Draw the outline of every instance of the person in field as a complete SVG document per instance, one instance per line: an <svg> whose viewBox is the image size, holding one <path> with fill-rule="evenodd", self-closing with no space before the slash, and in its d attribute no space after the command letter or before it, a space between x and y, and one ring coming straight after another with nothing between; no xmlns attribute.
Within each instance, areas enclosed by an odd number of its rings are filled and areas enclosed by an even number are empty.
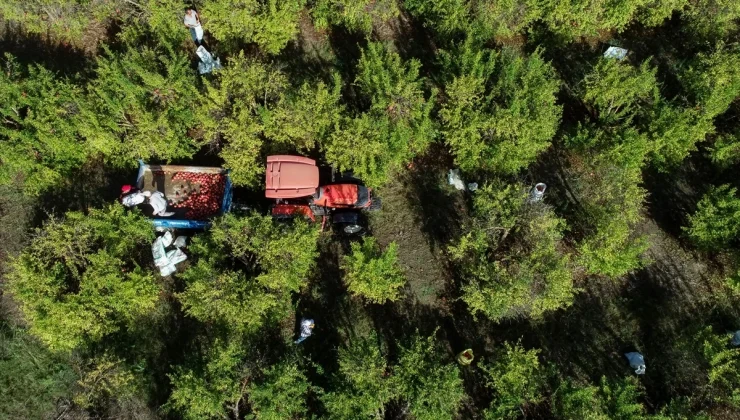
<svg viewBox="0 0 740 420"><path fill-rule="evenodd" d="M187 9L184 18L183 22L186 27L190 30L191 36L194 42L199 45L202 43L203 35L203 29L201 25L198 13L192 9Z"/></svg>

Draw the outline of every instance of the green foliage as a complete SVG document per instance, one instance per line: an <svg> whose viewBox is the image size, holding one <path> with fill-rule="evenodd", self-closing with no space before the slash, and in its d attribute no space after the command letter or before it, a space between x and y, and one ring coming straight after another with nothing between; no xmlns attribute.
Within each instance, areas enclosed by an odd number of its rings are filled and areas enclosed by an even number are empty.
<svg viewBox="0 0 740 420"><path fill-rule="evenodd" d="M113 399L123 400L131 397L136 392L135 378L131 371L127 370L122 361L108 354L103 355L89 359L82 375L77 384L80 389L74 399L76 404L85 408L104 405Z"/></svg>
<svg viewBox="0 0 740 420"><path fill-rule="evenodd" d="M483 186L474 195L473 221L465 228L465 233L457 243L449 248L450 258L469 282L463 286L463 298L473 314L482 313L494 320L523 316L540 317L546 312L569 306L576 291L568 265L569 257L558 250L565 225L564 221L556 217L552 209L539 203L526 203L526 190L520 185L508 185L493 184Z"/></svg>
<svg viewBox="0 0 740 420"><path fill-rule="evenodd" d="M730 338L730 334L715 334L711 327L707 327L697 335L697 341L702 351L705 361L709 364L708 377L710 389L710 394L715 401L728 403L736 407L740 407L740 377L736 374L740 368L740 349L735 347L731 348L728 345Z"/></svg>
<svg viewBox="0 0 740 420"><path fill-rule="evenodd" d="M339 349L339 376L335 381L335 391L325 393L321 398L331 418L336 419L352 419L372 417L377 418L384 418L385 405L397 397L397 391L390 377L389 367L383 353L376 343L377 337L373 336L365 339L361 338L352 341L348 348Z"/></svg>
<svg viewBox="0 0 740 420"><path fill-rule="evenodd" d="M679 107L666 102L662 101L656 105L649 118L648 136L653 144L650 159L652 163L662 170L677 166L693 151L697 150L696 144L703 141L708 135L714 132L714 126L711 119L704 118L695 109Z"/></svg>
<svg viewBox="0 0 740 420"><path fill-rule="evenodd" d="M629 420L645 418L645 408L638 401L641 395L641 390L636 378L630 377L613 382L607 381L606 377L602 377L600 386L577 386L571 382L567 382L561 385L553 397L554 401L554 411L560 418L579 418L593 420L605 420L609 419L622 420Z"/></svg>
<svg viewBox="0 0 740 420"><path fill-rule="evenodd" d="M638 21L649 27L653 27L661 25L665 20L670 18L674 11L683 11L685 7L689 4L689 0L649 0L644 2L638 10L637 17Z"/></svg>
<svg viewBox="0 0 740 420"><path fill-rule="evenodd" d="M415 335L407 346L401 348L398 364L392 369L399 395L407 404L410 412L417 420L434 420L444 418L454 418L465 396L462 380L459 375L459 370L456 364L443 364L438 353L434 347L434 335L425 338Z"/></svg>
<svg viewBox="0 0 740 420"><path fill-rule="evenodd" d="M640 265L640 257L647 247L645 240L633 234L632 227L641 220L641 210L646 192L640 185L642 178L641 170L650 147L646 137L633 128L610 129L600 129L593 127L579 127L578 131L566 139L566 143L578 153L571 157L571 191L587 217L580 217L585 237L578 246L579 262L589 273L611 276L623 275Z"/></svg>
<svg viewBox="0 0 740 420"><path fill-rule="evenodd" d="M679 75L680 80L686 90L694 99L701 112L703 118L711 119L725 112L733 101L740 95L740 56L736 47L726 47L719 43L714 52L709 55L701 53L691 60L686 67Z"/></svg>
<svg viewBox="0 0 740 420"><path fill-rule="evenodd" d="M722 167L726 167L740 162L740 135L736 133L734 134L723 134L717 137L711 148L711 157L712 161Z"/></svg>
<svg viewBox="0 0 740 420"><path fill-rule="evenodd" d="M490 77L493 73L495 55L491 52L475 50L475 44L468 40L457 54L458 62L453 64L459 71L453 80L446 85L447 100L440 113L444 138L455 156L455 163L464 171L484 170L505 174L513 174L533 161L539 153L548 148L560 122L561 107L555 104L555 97L559 84L552 66L543 60L539 51L526 58L519 55L512 50L505 50L498 62L500 68L494 78Z"/></svg>
<svg viewBox="0 0 740 420"><path fill-rule="evenodd" d="M737 28L737 19L740 18L740 4L733 0L697 0L688 2L688 6L682 14L682 18L685 22L685 28L690 35L689 39L693 39L706 40L710 41L724 38Z"/></svg>
<svg viewBox="0 0 740 420"><path fill-rule="evenodd" d="M347 349L340 350L339 359L339 369L340 375L335 381L336 391L324 393L323 401L332 419L351 419L373 417L383 419L387 403L400 399L414 418L422 420L454 417L464 397L464 392L457 366L453 364L443 364L434 348L434 337L422 338L416 334L407 346L401 346L398 363L392 367L388 366L385 356L376 343L377 339L374 335L369 338L354 340Z"/></svg>
<svg viewBox="0 0 740 420"><path fill-rule="evenodd" d="M295 362L283 361L265 370L262 380L250 386L248 392L254 418L268 420L277 420L299 418L305 418L307 409L305 399L310 387L307 378Z"/></svg>
<svg viewBox="0 0 740 420"><path fill-rule="evenodd" d="M420 62L414 58L405 64L398 54L390 51L381 43L371 43L363 50L358 66L357 82L361 91L371 102L370 110L354 118L347 118L323 147L327 160L342 170L353 169L355 174L371 187L384 184L392 172L399 169L416 155L424 152L436 135L436 129L430 116L436 91L426 100L422 88L423 80L419 76Z"/></svg>
<svg viewBox="0 0 740 420"><path fill-rule="evenodd" d="M487 385L495 391L495 396L490 408L486 413L486 418L518 418L519 408L529 404L537 404L541 399L541 391L545 382L544 374L538 358L539 349L525 350L519 342L513 347L507 341L504 345L504 351L500 351L493 365L481 367L488 374Z"/></svg>
<svg viewBox="0 0 740 420"><path fill-rule="evenodd" d="M278 54L291 41L296 38L299 30L298 25L300 13L307 1L304 0L212 0L205 3L202 9L202 16L203 24L217 40L234 44L241 42L254 42L269 54Z"/></svg>
<svg viewBox="0 0 740 420"><path fill-rule="evenodd" d="M194 365L185 367L179 366L175 368L173 374L168 375L172 384L172 392L165 408L178 412L183 418L196 420L226 417L226 405L230 403L238 403L242 396L242 382L244 378L244 372L241 366L241 360L245 354L241 343L234 341L226 342L217 340L211 344Z"/></svg>
<svg viewBox="0 0 740 420"><path fill-rule="evenodd" d="M319 231L301 220L296 220L292 225L282 224L273 220L270 216L251 214L245 217L238 217L230 214L214 223L208 236L201 235L195 238L190 250L194 264L180 276L186 281L186 289L177 296L182 303L186 313L202 321L219 322L237 331L254 331L272 317L283 317L290 309L290 293L299 291L315 262L317 255L317 242Z"/></svg>
<svg viewBox="0 0 740 420"><path fill-rule="evenodd" d="M26 31L33 34L44 35L48 33L64 41L81 41L86 29L93 23L95 15L110 11L110 6L99 2L91 2L87 0L30 0L26 1L8 1L0 2L0 13L5 21L21 23Z"/></svg>
<svg viewBox="0 0 740 420"><path fill-rule="evenodd" d="M643 62L641 66L637 68L618 60L601 58L591 73L585 77L583 99L597 110L599 119L606 123L614 123L625 124L630 122L639 109L648 106L658 98L658 88L655 76L657 69L651 68L648 61Z"/></svg>
<svg viewBox="0 0 740 420"><path fill-rule="evenodd" d="M52 353L26 332L20 329L12 329L0 324L0 394L4 395L0 408L0 418L11 419L55 418L55 402L61 398L69 398L75 379L75 374L72 368L64 358Z"/></svg>
<svg viewBox="0 0 740 420"><path fill-rule="evenodd" d="M287 80L284 74L270 66L245 56L243 52L230 58L224 69L218 72L216 80L206 84L205 94L201 96L198 114L199 122L202 132L202 143L208 144L215 148L220 148L220 155L224 161L224 167L231 169L230 175L235 185L254 186L264 171L263 163L260 159L263 140L261 135L263 130L260 114L263 109L274 103L287 86Z"/></svg>
<svg viewBox="0 0 740 420"><path fill-rule="evenodd" d="M404 0L404 7L414 16L423 20L426 26L446 36L449 36L457 32L466 30L469 26L469 17L470 11L466 0Z"/></svg>
<svg viewBox="0 0 740 420"><path fill-rule="evenodd" d="M341 88L341 80L337 74L333 74L333 84L329 86L322 82L318 82L315 87L306 82L295 92L289 92L282 94L274 109L266 110L262 115L264 122L264 135L276 142L285 144L303 150L311 150L317 145L325 142L335 126L341 119L344 109L340 104Z"/></svg>
<svg viewBox="0 0 740 420"><path fill-rule="evenodd" d="M154 308L159 292L156 281L149 267L141 267L142 261L150 261L147 256L153 236L151 224L136 212L125 212L122 206L114 205L102 210L93 209L87 214L69 211L63 220L52 219L39 229L33 241L12 264L9 287L31 326L30 331L54 350L71 350L85 343L94 342L131 325Z"/></svg>
<svg viewBox="0 0 740 420"><path fill-rule="evenodd" d="M396 0L316 0L315 4L312 8L312 13L316 27L320 29L328 29L330 25L342 25L351 30L361 32L367 35L371 34L375 25L383 24L394 18L398 17L400 13Z"/></svg>
<svg viewBox="0 0 740 420"><path fill-rule="evenodd" d="M214 81L206 82L205 93L200 98L198 117L200 143L219 150L225 167L231 169L231 178L235 185L256 186L265 171L262 158L265 137L291 149L309 150L328 139L331 132L340 119L344 108L339 104L341 81L335 74L331 87L322 82L314 84L306 82L296 89L289 85L286 75L275 67L246 56L241 51L238 55L231 57L224 69L218 72Z"/></svg>
<svg viewBox="0 0 740 420"><path fill-rule="evenodd" d="M686 4L686 0L616 0L607 2L599 0L569 0L565 1L553 0L548 0L541 3L543 10L543 19L551 31L567 40L571 40L583 36L598 36L600 31L611 31L622 32L632 20L636 19L648 26L657 26L670 16L674 10L679 10Z"/></svg>
<svg viewBox="0 0 740 420"><path fill-rule="evenodd" d="M740 198L737 194L737 189L727 184L710 190L698 203L696 212L689 217L689 226L683 229L696 245L705 250L721 250L736 242L740 234L740 225L738 221L740 217Z"/></svg>
<svg viewBox="0 0 740 420"><path fill-rule="evenodd" d="M527 27L542 17L543 11L538 1L530 0L501 0L503 1L488 2L484 1L476 2L471 2L474 6L472 12L475 18L474 25L475 35L485 41L491 38L501 39L514 37L516 35L524 32Z"/></svg>
<svg viewBox="0 0 740 420"><path fill-rule="evenodd" d="M403 273L398 265L397 250L397 244L391 243L384 252L373 237L366 237L360 242L352 242L352 253L345 256L342 267L345 271L345 278L348 290L353 294L360 296L373 303L383 304L387 301L396 301L399 297L400 289L405 285L406 281Z"/></svg>
<svg viewBox="0 0 740 420"><path fill-rule="evenodd" d="M84 163L88 155L88 151L81 139L77 127L79 123L79 108L76 100L82 94L80 90L69 82L40 66L25 67L17 63L14 57L6 53L3 65L4 69L0 73L0 115L4 121L0 125L0 184L9 184L19 176L23 178L23 183L26 193L33 195L38 194L61 182Z"/></svg>
<svg viewBox="0 0 740 420"><path fill-rule="evenodd" d="M111 164L121 166L133 166L136 158L169 160L191 156L195 150L195 143L186 135L195 122L194 109L194 99L198 94L195 84L195 75L189 64L189 59L182 53L171 51L164 52L138 46L128 46L123 54L115 54L109 50L98 59L97 78L90 86L90 100L81 105L82 120L79 129L92 151L100 153Z"/></svg>

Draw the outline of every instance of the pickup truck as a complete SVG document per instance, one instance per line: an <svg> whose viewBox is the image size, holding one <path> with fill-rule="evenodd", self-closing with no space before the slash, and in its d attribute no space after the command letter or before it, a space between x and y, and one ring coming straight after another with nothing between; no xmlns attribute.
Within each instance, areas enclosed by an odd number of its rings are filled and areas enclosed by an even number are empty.
<svg viewBox="0 0 740 420"><path fill-rule="evenodd" d="M159 191L164 194L168 202L167 211L176 214L167 218L155 216L152 221L155 227L178 229L203 229L210 226L210 218L229 212L231 208L232 196L232 183L230 179L228 170L222 168L172 165L151 165L139 160L139 168L136 183L137 188L142 191Z"/></svg>

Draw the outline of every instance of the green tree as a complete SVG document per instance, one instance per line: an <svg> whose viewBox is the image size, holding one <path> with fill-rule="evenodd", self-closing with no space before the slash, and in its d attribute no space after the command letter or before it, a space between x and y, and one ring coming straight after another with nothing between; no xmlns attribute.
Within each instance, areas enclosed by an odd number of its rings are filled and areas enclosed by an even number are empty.
<svg viewBox="0 0 740 420"><path fill-rule="evenodd" d="M93 356L86 360L81 377L77 383L79 390L73 399L78 406L90 409L99 406L104 406L112 400L125 400L131 398L136 392L136 380L134 374L126 368L123 361L109 354L103 354L99 356Z"/></svg>
<svg viewBox="0 0 740 420"><path fill-rule="evenodd" d="M705 118L699 112L692 108L681 107L661 100L654 108L649 118L650 122L647 128L649 139L653 143L650 158L651 162L661 170L665 170L678 165L693 151L697 150L696 144L705 140L708 135L714 132L715 127L711 119Z"/></svg>
<svg viewBox="0 0 740 420"><path fill-rule="evenodd" d="M231 169L231 178L235 185L255 186L264 171L264 166L260 159L263 142L262 134L263 127L260 115L264 109L271 107L288 85L286 76L274 68L254 59L248 58L241 52L237 55L229 58L228 64L219 72L213 82L207 82L205 92L200 101L198 113L201 130L200 142L218 150L224 161L224 167Z"/></svg>
<svg viewBox="0 0 740 420"><path fill-rule="evenodd" d="M542 17L543 11L538 1L528 0L521 1L517 0L504 0L495 2L477 1L471 2L473 5L474 27L475 35L485 41L491 38L501 39L514 37L518 34L523 33L528 26Z"/></svg>
<svg viewBox="0 0 740 420"><path fill-rule="evenodd" d="M57 416L55 402L63 398L68 398L72 395L76 375L68 360L61 355L52 353L36 339L24 330L11 328L0 322L0 392L3 396L3 402L0 406L0 418L13 419L53 418Z"/></svg>
<svg viewBox="0 0 740 420"><path fill-rule="evenodd" d="M716 402L724 402L740 408L740 377L736 374L740 368L740 349L728 346L730 339L730 334L715 334L710 326L706 328L698 334L696 339L702 351L703 356L709 367L708 371L709 393Z"/></svg>
<svg viewBox="0 0 740 420"><path fill-rule="evenodd" d="M569 381L561 384L553 397L554 403L554 410L558 417L565 418L579 418L593 420L605 420L609 419L622 420L631 420L645 418L645 407L637 401L641 396L641 389L635 377L628 377L624 379L615 381L608 381L606 377L602 377L600 386L578 386Z"/></svg>
<svg viewBox="0 0 740 420"><path fill-rule="evenodd" d="M225 418L227 408L236 409L243 395L243 386L242 382L246 380L247 374L241 360L245 355L245 351L241 343L236 340L225 341L217 339L212 343L208 344L203 353L196 358L191 358L190 365L175 367L173 373L169 375L172 386L172 391L165 408L176 411L185 419L202 419Z"/></svg>
<svg viewBox="0 0 740 420"><path fill-rule="evenodd" d="M695 1L687 2L688 7L683 12L681 16L684 23L684 27L692 39L712 41L724 38L737 28L737 19L740 18L740 4L732 0L697 0Z"/></svg>
<svg viewBox="0 0 740 420"><path fill-rule="evenodd" d="M357 82L361 91L371 102L370 110L356 117L346 119L323 146L327 159L341 170L351 169L370 186L379 186L386 182L391 172L399 169L416 155L424 152L437 133L431 115L435 90L428 99L424 97L423 80L419 77L420 63L416 58L405 63L397 53L389 51L382 43L371 43L363 50L358 66Z"/></svg>
<svg viewBox="0 0 740 420"><path fill-rule="evenodd" d="M395 399L398 393L390 377L390 369L386 360L386 356L378 345L376 335L366 338L359 338L351 341L348 347L339 350L339 374L334 380L334 391L323 393L322 400L331 418L340 419L374 418L379 419L384 418L386 404Z"/></svg>
<svg viewBox="0 0 740 420"><path fill-rule="evenodd" d="M672 15L674 10L680 10L686 5L686 0L618 0L607 2L599 0L571 0L563 1L549 0L541 3L543 20L551 31L569 41L579 37L597 36L600 31L610 31L623 32L632 20L639 20L647 26L657 26Z"/></svg>
<svg viewBox="0 0 740 420"><path fill-rule="evenodd" d="M79 127L91 150L101 154L109 163L119 166L134 166L136 158L169 160L190 157L196 150L194 141L188 137L188 131L195 124L194 105L198 92L195 85L195 77L188 58L182 53L171 51L157 51L146 47L129 46L120 54L108 50L98 60L97 77L89 87L88 100L81 103L81 120Z"/></svg>
<svg viewBox="0 0 740 420"><path fill-rule="evenodd" d="M476 191L473 201L473 219L465 228L465 233L457 243L449 247L449 256L465 279L469 280L463 287L463 298L473 314L482 313L493 320L524 316L539 317L546 312L570 305L576 291L568 265L569 257L558 250L565 224L550 208L540 203L526 203L526 189L519 185L488 184Z"/></svg>
<svg viewBox="0 0 740 420"><path fill-rule="evenodd" d="M482 367L488 375L487 386L495 390L495 396L490 408L486 412L486 418L517 418L520 408L530 404L536 404L542 400L541 391L545 382L544 373L539 361L537 349L526 350L518 343L512 347L508 342L504 344L504 350L500 351L493 365Z"/></svg>
<svg viewBox="0 0 740 420"><path fill-rule="evenodd" d="M153 310L158 299L159 289L152 271L141 263L150 261L147 255L154 236L150 222L136 212L126 212L122 206L114 205L104 209L91 209L87 215L80 212L68 212L62 220L52 219L39 229L33 241L13 262L8 285L30 325L30 331L54 350L71 350L83 344L98 341L105 336L126 328Z"/></svg>
<svg viewBox="0 0 740 420"><path fill-rule="evenodd" d="M571 164L568 170L570 177L569 184L573 199L585 213L578 215L579 228L584 232L584 238L578 246L579 256L578 262L590 273L611 276L622 275L639 266L642 254L647 247L645 240L633 233L633 226L641 220L641 210L646 192L640 185L642 178L642 168L650 148L646 136L631 128L602 129L591 126L580 126L576 133L566 138L566 143L575 153L569 159Z"/></svg>
<svg viewBox="0 0 740 420"><path fill-rule="evenodd" d="M336 124L340 121L344 111L343 107L340 103L342 82L336 72L333 76L333 84L329 86L320 81L314 86L306 82L295 92L290 91L282 94L275 107L262 113L262 117L264 121L264 134L273 141L304 150L311 150L317 145L327 141Z"/></svg>
<svg viewBox="0 0 740 420"><path fill-rule="evenodd" d="M407 346L402 346L397 365L393 367L393 378L397 388L398 395L407 405L409 411L417 420L434 420L444 418L454 418L465 396L462 380L459 375L459 370L456 364L444 364L434 346L435 342L434 335L424 338L416 334Z"/></svg>
<svg viewBox="0 0 740 420"><path fill-rule="evenodd" d="M530 163L543 151L548 148L560 122L561 107L554 103L559 84L552 66L542 59L539 50L528 57L523 57L511 50L506 50L497 61L493 52L488 51L480 52L472 40L467 40L456 54L457 62L446 61L459 70L454 77L446 86L447 99L440 112L443 136L455 156L455 163L465 171L482 170L505 174L513 174ZM500 67L496 75L493 70L497 63Z"/></svg>
<svg viewBox="0 0 740 420"><path fill-rule="evenodd" d="M412 15L423 20L425 26L444 35L442 36L449 37L458 32L467 30L470 25L470 10L467 0L404 0L404 8L409 11Z"/></svg>
<svg viewBox="0 0 740 420"><path fill-rule="evenodd" d="M254 418L262 420L276 420L300 418L305 418L307 410L306 403L306 396L310 389L310 385L306 377L295 362L283 361L266 369L263 373L263 378L250 386L248 392Z"/></svg>
<svg viewBox="0 0 740 420"><path fill-rule="evenodd" d="M315 0L315 4L312 7L312 14L316 27L320 29L328 29L330 25L342 25L353 31L357 31L362 32L367 35L371 34L374 26L386 23L390 20L399 16L400 12L396 0Z"/></svg>
<svg viewBox="0 0 740 420"><path fill-rule="evenodd" d="M83 94L80 89L57 75L40 66L20 66L12 55L6 54L0 78L3 87L0 91L0 114L3 120L0 126L0 184L9 184L18 177L22 177L25 192L32 195L38 194L63 181L86 161L89 152L78 131L80 111L76 99Z"/></svg>
<svg viewBox="0 0 740 420"><path fill-rule="evenodd" d="M740 135L738 132L730 134L725 133L717 137L711 147L711 157L712 161L722 167L726 167L740 162Z"/></svg>
<svg viewBox="0 0 740 420"><path fill-rule="evenodd" d="M290 226L275 221L269 216L262 216L255 214L239 217L230 214L214 223L208 235L196 237L189 249L191 256L195 263L181 275L186 284L185 290L177 295L187 314L206 322L219 322L234 330L247 332L257 330L267 319L284 317L290 310L290 293L299 291L304 284L317 256L317 242L319 230L298 219Z"/></svg>
<svg viewBox="0 0 740 420"><path fill-rule="evenodd" d="M389 300L394 301L399 298L400 290L406 283L404 275L398 264L397 245L392 242L383 252L374 237L366 237L360 242L352 242L352 253L344 257L342 267L344 271L348 289L352 294L360 296L373 303L382 304Z"/></svg>
<svg viewBox="0 0 740 420"><path fill-rule="evenodd" d="M648 61L643 62L639 68L634 67L622 61L606 58L602 58L584 80L583 100L595 108L598 113L598 118L605 123L628 124L640 109L651 105L658 97L658 88L655 76L657 69L651 68Z"/></svg>
<svg viewBox="0 0 740 420"><path fill-rule="evenodd" d="M240 41L253 42L269 54L277 54L291 41L295 39L299 31L298 25L301 11L305 7L306 0L212 0L205 3L202 9L203 20L209 31L217 40L237 45Z"/></svg>
<svg viewBox="0 0 740 420"><path fill-rule="evenodd" d="M736 47L727 47L720 43L711 54L700 53L685 66L678 76L685 89L692 97L704 118L712 119L726 111L730 105L740 94L740 56Z"/></svg>
<svg viewBox="0 0 740 420"><path fill-rule="evenodd" d="M698 203L696 212L688 217L689 226L683 229L696 245L705 250L721 250L736 242L740 234L740 226L738 222L740 218L740 198L737 194L737 189L727 184L710 190Z"/></svg>

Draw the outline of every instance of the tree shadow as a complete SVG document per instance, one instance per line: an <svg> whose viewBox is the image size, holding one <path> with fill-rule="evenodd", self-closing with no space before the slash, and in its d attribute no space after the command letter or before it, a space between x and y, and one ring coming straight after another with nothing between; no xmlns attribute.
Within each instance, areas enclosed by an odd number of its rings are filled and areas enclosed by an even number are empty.
<svg viewBox="0 0 740 420"><path fill-rule="evenodd" d="M2 34L0 34L0 48L3 52L12 54L20 63L28 65L40 64L50 70L69 76L80 75L91 76L91 69L93 69L94 60L82 51L67 43L55 42L44 36L25 32L19 25L5 22Z"/></svg>

